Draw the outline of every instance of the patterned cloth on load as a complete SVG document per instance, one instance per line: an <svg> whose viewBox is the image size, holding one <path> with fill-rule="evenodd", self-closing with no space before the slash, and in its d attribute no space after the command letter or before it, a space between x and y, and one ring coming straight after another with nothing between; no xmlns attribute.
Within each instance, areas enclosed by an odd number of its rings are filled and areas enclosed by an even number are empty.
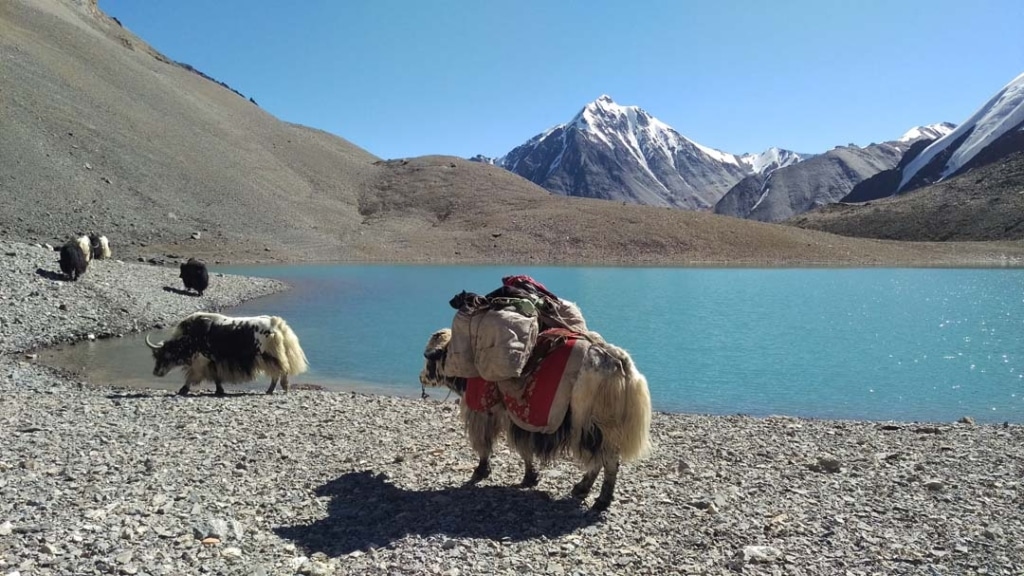
<svg viewBox="0 0 1024 576"><path fill-rule="evenodd" d="M553 433L558 429L565 417L571 397L573 385L582 365L583 357L590 344L582 335L565 329L551 329L540 334L535 351L522 378L493 382L480 378L468 379L464 400L470 409L480 412L493 412L499 404L504 405L511 420L522 429L534 432Z"/></svg>

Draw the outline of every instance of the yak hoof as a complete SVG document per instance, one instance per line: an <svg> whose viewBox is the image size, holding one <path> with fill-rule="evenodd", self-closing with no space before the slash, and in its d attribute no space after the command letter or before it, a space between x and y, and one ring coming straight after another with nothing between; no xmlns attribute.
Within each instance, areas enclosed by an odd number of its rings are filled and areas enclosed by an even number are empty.
<svg viewBox="0 0 1024 576"><path fill-rule="evenodd" d="M473 474L466 484L467 485L474 485L489 477L491 473L491 468L489 464L481 464L475 469Z"/></svg>
<svg viewBox="0 0 1024 576"><path fill-rule="evenodd" d="M539 483L540 478L539 474L536 470L532 470L526 472L520 484L520 487L525 488L531 488L536 487Z"/></svg>
<svg viewBox="0 0 1024 576"><path fill-rule="evenodd" d="M607 500L599 498L594 503L591 508L591 511L597 513L605 512L610 507L611 501L610 499Z"/></svg>
<svg viewBox="0 0 1024 576"><path fill-rule="evenodd" d="M578 500L582 500L586 498L590 492L591 488L590 486L582 486L578 484L573 487L571 493L571 497Z"/></svg>
<svg viewBox="0 0 1024 576"><path fill-rule="evenodd" d="M185 385L177 391L177 394L181 396L187 396L189 393L189 386Z"/></svg>

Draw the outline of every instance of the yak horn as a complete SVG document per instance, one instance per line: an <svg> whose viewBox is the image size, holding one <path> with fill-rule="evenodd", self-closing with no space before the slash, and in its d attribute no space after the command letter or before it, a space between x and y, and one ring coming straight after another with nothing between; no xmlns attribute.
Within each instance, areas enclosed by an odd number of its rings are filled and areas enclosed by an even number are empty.
<svg viewBox="0 0 1024 576"><path fill-rule="evenodd" d="M147 346L152 349L158 349L162 348L164 343L162 342L158 344L155 344L150 341L150 338L148 334L147 334L145 338Z"/></svg>

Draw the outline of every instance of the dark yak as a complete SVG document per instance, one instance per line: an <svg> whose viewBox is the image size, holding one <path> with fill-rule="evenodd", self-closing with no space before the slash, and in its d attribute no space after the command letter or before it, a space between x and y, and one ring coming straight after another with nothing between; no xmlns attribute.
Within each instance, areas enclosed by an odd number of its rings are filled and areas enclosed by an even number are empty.
<svg viewBox="0 0 1024 576"><path fill-rule="evenodd" d="M75 281L85 273L87 269L88 263L87 257L80 244L77 240L72 240L62 245L59 251L59 265L62 272L68 279Z"/></svg>
<svg viewBox="0 0 1024 576"><path fill-rule="evenodd" d="M209 284L209 275L205 264L194 258L190 258L187 262L180 265L180 272L179 276L183 281L186 290L195 290L201 297Z"/></svg>

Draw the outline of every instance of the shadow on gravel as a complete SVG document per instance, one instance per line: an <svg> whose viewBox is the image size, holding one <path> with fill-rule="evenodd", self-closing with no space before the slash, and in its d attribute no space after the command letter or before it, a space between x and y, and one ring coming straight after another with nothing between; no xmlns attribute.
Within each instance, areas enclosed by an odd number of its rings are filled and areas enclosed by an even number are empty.
<svg viewBox="0 0 1024 576"><path fill-rule="evenodd" d="M600 521L601 515L586 511L575 499L553 500L541 491L503 486L484 486L418 490L406 490L390 484L385 475L365 471L348 473L318 488L315 495L330 498L328 517L309 524L275 527L277 535L305 548L308 554L319 552L335 557L371 547L384 547L408 535L444 535L454 538L477 538L520 541L543 537L555 537L575 531Z"/></svg>
<svg viewBox="0 0 1024 576"><path fill-rule="evenodd" d="M69 279L62 273L44 269L42 268L36 268L36 274L46 279L56 281L65 281Z"/></svg>
<svg viewBox="0 0 1024 576"><path fill-rule="evenodd" d="M171 391L159 390L155 390L151 392L137 392L115 393L108 394L106 397L112 400L127 400L161 398L179 398L183 399L194 398L200 398L206 400L226 400L245 397L263 397L267 394L256 392L228 392L224 395L219 396L212 392L197 392L193 390L188 396L181 396Z"/></svg>
<svg viewBox="0 0 1024 576"><path fill-rule="evenodd" d="M180 295L194 297L199 297L199 294L190 291L168 286L164 286L162 289L167 292L174 293Z"/></svg>

